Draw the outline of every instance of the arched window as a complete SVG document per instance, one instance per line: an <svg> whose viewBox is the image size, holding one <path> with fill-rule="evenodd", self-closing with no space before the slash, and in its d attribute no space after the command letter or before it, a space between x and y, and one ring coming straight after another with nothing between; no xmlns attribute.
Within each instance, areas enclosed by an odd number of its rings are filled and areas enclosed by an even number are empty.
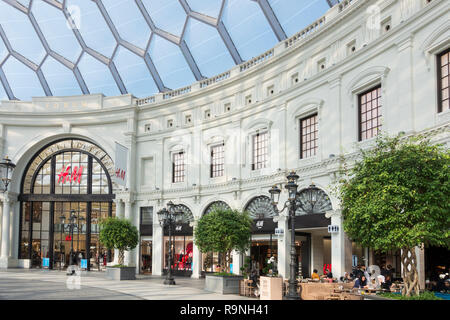
<svg viewBox="0 0 450 320"><path fill-rule="evenodd" d="M218 209L225 210L229 210L231 209L229 205L223 201L215 201L211 203L210 203L204 211L203 215L205 215L217 208Z"/></svg>
<svg viewBox="0 0 450 320"><path fill-rule="evenodd" d="M302 190L298 193L300 200L296 202L299 207L296 211L296 216L304 215L309 214L324 214L328 211L332 210L332 204L330 199L328 195L322 190L318 188L313 185L309 186L311 187Z"/></svg>
<svg viewBox="0 0 450 320"><path fill-rule="evenodd" d="M30 259L33 266L42 266L43 258L48 258L50 267L64 268L68 266L72 257L74 263L79 263L82 258L88 261L88 271L92 265L100 270L104 265L104 261L111 259L111 254L98 242L99 224L100 220L113 215L116 210L112 201L114 197L111 178L114 172L114 165L112 160L105 151L93 143L80 139L65 139L53 143L43 148L30 160L22 179L20 199L21 203L19 258L24 259Z"/></svg>
<svg viewBox="0 0 450 320"><path fill-rule="evenodd" d="M270 198L266 196L260 196L253 198L247 205L244 211L248 211L251 218L255 220L256 219L260 219L258 220L264 219L273 218L276 214L272 205Z"/></svg>

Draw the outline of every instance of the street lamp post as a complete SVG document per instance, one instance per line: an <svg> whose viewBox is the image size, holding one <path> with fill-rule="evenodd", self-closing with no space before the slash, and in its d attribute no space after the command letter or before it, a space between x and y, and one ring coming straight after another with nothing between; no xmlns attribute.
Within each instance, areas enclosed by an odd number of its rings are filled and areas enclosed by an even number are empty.
<svg viewBox="0 0 450 320"><path fill-rule="evenodd" d="M0 178L3 184L2 192L4 193L7 191L9 183L11 182L12 174L13 171L16 166L8 157L9 156L5 156L5 157L0 163L1 174L2 174Z"/></svg>
<svg viewBox="0 0 450 320"><path fill-rule="evenodd" d="M76 225L79 231L79 228L78 223L76 223L77 218L76 211L72 209L70 212L69 223L67 227L69 232L71 242L71 246L69 258L69 266L70 268L73 264L73 232ZM63 215L61 216L60 217L62 230L66 231L64 224L65 224L65 216ZM84 217L78 217L78 222L84 221Z"/></svg>
<svg viewBox="0 0 450 320"><path fill-rule="evenodd" d="M297 291L298 286L296 277L297 273L297 267L295 243L295 213L298 207L298 195L297 190L298 186L296 182L300 177L293 171L286 177L288 181L285 187L288 191L288 200L286 201L282 210L278 210L278 203L281 191L275 184L269 191L271 195L271 199L273 207L276 213L279 214L288 208L289 212L290 221L291 227L291 237L290 260L290 268L289 289L288 293L286 297L287 300L299 300L300 297Z"/></svg>
<svg viewBox="0 0 450 320"><path fill-rule="evenodd" d="M181 219L182 212L176 210L176 206L170 200L167 204L168 209L164 208L158 212L158 217L161 227L167 226L169 233L169 243L168 262L169 266L168 267L168 271L165 281L164 279L164 284L169 285L175 285L176 283L173 277L172 272L173 259L172 246L172 228L175 224L177 222Z"/></svg>

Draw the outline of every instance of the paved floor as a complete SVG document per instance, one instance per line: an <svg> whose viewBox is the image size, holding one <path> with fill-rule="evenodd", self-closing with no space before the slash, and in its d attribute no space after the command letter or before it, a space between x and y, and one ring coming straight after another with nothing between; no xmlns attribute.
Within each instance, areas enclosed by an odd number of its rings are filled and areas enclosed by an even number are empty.
<svg viewBox="0 0 450 320"><path fill-rule="evenodd" d="M257 300L236 295L224 295L203 291L205 279L175 278L177 285L169 286L163 284L164 277L146 276L137 276L137 280L125 281L113 281L105 278L105 272L83 272L78 276L67 276L65 272L54 270L41 270L9 269L0 271L0 299L6 300L8 299L31 300L37 299L46 300L170 300Z"/></svg>

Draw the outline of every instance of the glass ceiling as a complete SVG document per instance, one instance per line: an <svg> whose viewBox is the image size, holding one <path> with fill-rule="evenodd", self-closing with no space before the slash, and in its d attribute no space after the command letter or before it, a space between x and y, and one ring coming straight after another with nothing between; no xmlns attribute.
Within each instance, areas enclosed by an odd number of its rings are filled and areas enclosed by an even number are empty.
<svg viewBox="0 0 450 320"><path fill-rule="evenodd" d="M196 81L219 74L274 47L277 43L291 36L323 15L330 7L339 1L332 0L27 0L0 0L0 100L29 100L35 96L64 96L84 94L102 93L107 96L130 93L137 97L145 97L161 92L186 86Z"/></svg>

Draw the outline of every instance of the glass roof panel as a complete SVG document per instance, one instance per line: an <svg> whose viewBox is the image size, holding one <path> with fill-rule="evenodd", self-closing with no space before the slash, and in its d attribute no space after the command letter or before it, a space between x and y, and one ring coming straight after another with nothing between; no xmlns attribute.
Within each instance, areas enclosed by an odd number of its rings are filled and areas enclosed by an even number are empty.
<svg viewBox="0 0 450 320"><path fill-rule="evenodd" d="M195 82L194 72L200 71L197 77L212 77L233 68L239 55L244 61L259 55L276 45L278 39L262 9L272 11L284 32L277 30L279 35L291 36L325 14L329 7L326 0L267 0L269 8L262 6L255 0L185 0L188 6L185 11L180 0L97 0L35 1L17 0L32 11L27 14L11 5L14 1L0 0L0 25L8 42L0 41L0 66L5 74L1 95L5 96L4 88L11 77L11 89L17 98L30 100L33 95L45 93L33 66L25 66L21 55L40 66L53 95L80 94L80 88L73 71L77 66L84 77L88 92L109 95L119 95L120 91L113 77L117 76L117 82L123 82L122 92L128 92L136 96L148 96L156 93L155 81L144 60L150 56L161 79L157 87L176 89ZM222 31L230 35L232 42L220 36L218 26L210 26L215 21L205 17L200 21L189 16L193 11L217 19L220 14L225 27ZM63 11L50 3L63 4L79 29L72 30L68 25ZM39 29L51 49L63 57L49 57L34 27ZM128 44L116 42L115 36L143 50L137 54L125 48ZM115 53L113 61L119 74L113 75L107 65ZM70 70L63 63L63 58L73 62ZM187 48L182 50L178 40L185 41ZM160 34L152 33L151 28L161 29ZM8 53L7 42L11 43L12 51ZM37 25L33 27L32 16L36 19ZM6 69L1 66L9 60ZM107 57L102 59L96 52ZM236 56L233 61L230 51ZM35 88L30 91L23 88Z"/></svg>
<svg viewBox="0 0 450 320"><path fill-rule="evenodd" d="M81 47L77 41L62 12L56 8L41 0L33 1L33 5L31 10L51 49L73 62L77 60L81 53Z"/></svg>
<svg viewBox="0 0 450 320"><path fill-rule="evenodd" d="M48 56L43 64L41 68L50 87L53 95L62 96L78 95L82 94L82 92L77 81L73 72L64 66L56 60L49 56Z"/></svg>
<svg viewBox="0 0 450 320"><path fill-rule="evenodd" d="M102 93L107 96L114 95L120 95L120 92L108 67L97 60L88 54L84 53L78 65L81 73L89 89L91 94L98 93Z"/></svg>
<svg viewBox="0 0 450 320"><path fill-rule="evenodd" d="M90 1L67 0L67 5L68 11L72 13L71 15L74 20L76 26L79 30L87 46L110 58L116 46L116 42L113 35L96 4L94 2ZM77 16L79 13L79 19Z"/></svg>
<svg viewBox="0 0 450 320"><path fill-rule="evenodd" d="M103 3L109 15L122 38L127 41L130 42L139 47L145 49L148 43L151 31L135 2L120 0L102 0Z"/></svg>
<svg viewBox="0 0 450 320"><path fill-rule="evenodd" d="M308 26L320 17L325 14L329 7L326 1L318 0L268 0L271 6L280 23L285 31L287 36L289 37Z"/></svg>
<svg viewBox="0 0 450 320"><path fill-rule="evenodd" d="M264 52L275 46L278 41L262 11L257 3L252 1L228 0L224 8L224 12L222 18L225 25L229 33L243 60L248 60L255 56Z"/></svg>
<svg viewBox="0 0 450 320"><path fill-rule="evenodd" d="M38 65L45 56L46 52L35 31L29 19L25 14L2 1L0 1L0 23L13 49L17 51L24 56Z"/></svg>
<svg viewBox="0 0 450 320"><path fill-rule="evenodd" d="M157 28L159 28L171 33L177 36L181 36L185 22L186 18L186 14L184 10L181 6L178 0L142 0L146 9Z"/></svg>
<svg viewBox="0 0 450 320"><path fill-rule="evenodd" d="M9 84L16 98L21 99L30 99L30 97L45 96L44 92L39 81L36 73L13 57L11 55L6 61L2 67L6 75Z"/></svg>
<svg viewBox="0 0 450 320"><path fill-rule="evenodd" d="M179 47L176 45L156 35L154 35L151 41L149 52L153 62L155 65L164 83L167 87L175 89L181 87L189 85L196 81L194 76L185 59Z"/></svg>
<svg viewBox="0 0 450 320"><path fill-rule="evenodd" d="M187 25L184 38L194 58L198 65L200 70L204 76L209 77L219 74L231 68L235 65L231 56L216 29L198 21L190 18Z"/></svg>
<svg viewBox="0 0 450 320"><path fill-rule="evenodd" d="M115 65L128 91L137 97L144 97L158 92L157 87L143 59L123 47L119 47L114 58Z"/></svg>
<svg viewBox="0 0 450 320"><path fill-rule="evenodd" d="M191 10L207 15L212 17L217 18L220 12L221 7L222 3L222 0L207 0L209 1L201 0L187 0L187 2Z"/></svg>

